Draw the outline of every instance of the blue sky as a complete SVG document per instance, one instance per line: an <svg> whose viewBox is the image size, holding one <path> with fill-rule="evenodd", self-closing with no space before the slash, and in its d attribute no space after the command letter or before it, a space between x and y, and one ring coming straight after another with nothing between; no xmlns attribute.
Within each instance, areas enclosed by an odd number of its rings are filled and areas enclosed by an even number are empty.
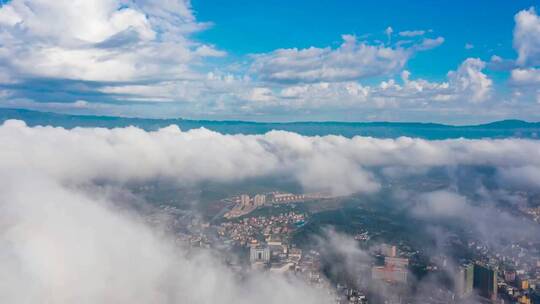
<svg viewBox="0 0 540 304"><path fill-rule="evenodd" d="M376 1L233 1L213 1L197 0L192 3L198 20L215 23L212 28L197 35L200 39L216 44L234 56L241 56L252 53L269 52L278 48L298 48L334 46L340 44L340 36L345 33L385 40L384 30L390 25L395 31L400 31L420 29L429 30L446 38L446 45L425 56L420 56L407 65L421 74L440 78L449 70L456 66L468 56L490 56L495 53L503 57L516 56L512 46L513 17L519 11L534 5L534 1ZM475 48L467 52L462 51L466 43L474 44Z"/></svg>
<svg viewBox="0 0 540 304"><path fill-rule="evenodd" d="M402 121L429 121L462 124L513 118L540 121L540 19L532 1L226 1L183 0L165 1L132 0L59 1L14 0L5 2L0 8L0 106L72 113L150 117L174 117L271 121L316 120L358 121L379 120Z"/></svg>
<svg viewBox="0 0 540 304"><path fill-rule="evenodd" d="M218 45L234 56L242 56L252 53L269 52L278 48L298 48L336 46L341 42L339 38L344 32L360 36L365 35L370 38L386 40L384 31L389 25L396 31L423 29L445 37L445 45L432 51L428 54L420 54L407 63L407 68L427 79L444 79L446 73L468 57L490 57L495 54L505 58L515 57L515 52L512 46L512 35L514 24L514 15L525 8L534 7L535 1L462 1L334 1L270 1L266 2L252 1L205 1L197 0L192 3L198 19L215 23L210 30L199 33L198 38ZM505 80L504 75L493 73L496 80ZM464 52L464 47L468 43L475 47Z"/></svg>

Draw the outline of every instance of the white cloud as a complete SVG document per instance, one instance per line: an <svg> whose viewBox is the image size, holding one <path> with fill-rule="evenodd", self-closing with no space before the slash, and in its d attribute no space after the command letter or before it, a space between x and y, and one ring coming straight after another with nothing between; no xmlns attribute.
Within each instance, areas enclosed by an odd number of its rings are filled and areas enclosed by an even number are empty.
<svg viewBox="0 0 540 304"><path fill-rule="evenodd" d="M278 82L302 82L337 81L352 80L366 77L383 75L401 70L410 55L406 49L370 45L357 41L356 37L351 35L343 35L343 42L337 49L312 47L305 49L279 49L270 53L254 55L254 61L251 67L251 71L262 80Z"/></svg>
<svg viewBox="0 0 540 304"><path fill-rule="evenodd" d="M330 303L328 290L310 287L294 278L261 273L249 273L242 279L216 257L205 251L190 250L176 243L174 238L148 226L139 217L111 202L106 195L96 194L91 195L77 188L63 185L56 180L40 175L38 171L20 171L8 173L3 165L0 169L0 223L3 230L0 236L0 267L4 270L0 274L0 300L5 303L128 303L140 304L147 303L183 303L206 304L214 303L243 304L254 303L273 304L291 302L298 303Z"/></svg>
<svg viewBox="0 0 540 304"><path fill-rule="evenodd" d="M76 108L85 108L89 106L89 103L87 101L83 100L78 100L74 102L73 105Z"/></svg>
<svg viewBox="0 0 540 304"><path fill-rule="evenodd" d="M66 1L15 0L1 6L0 11L4 21L0 25L0 61L4 62L1 69L15 77L67 78L77 80L100 81L134 81L173 78L190 73L189 64L204 56L222 56L223 54L210 46L199 44L189 39L189 34L201 28L192 15L189 3L181 0L155 2L110 0L88 1L80 0Z"/></svg>
<svg viewBox="0 0 540 304"><path fill-rule="evenodd" d="M397 84L393 79L381 82L375 94L381 98L392 98L398 101L406 102L409 101L415 101L421 103L452 99L453 92L448 82L443 82L439 83L435 82L430 82L423 79L416 79L414 80L410 79L410 72L406 70L401 73L401 77L404 85Z"/></svg>
<svg viewBox="0 0 540 304"><path fill-rule="evenodd" d="M418 50L422 51L425 50L429 50L437 47L443 44L445 40L444 39L443 37L439 37L435 38L424 38L419 45L414 46L415 49Z"/></svg>
<svg viewBox="0 0 540 304"><path fill-rule="evenodd" d="M503 202L511 206L524 197L514 196L504 190L496 190L490 191L480 184L476 188L476 192L467 197L453 189L438 190L425 193L414 193L408 198L406 194L403 199L410 202L410 210L413 216L429 221L438 222L442 220L451 220L453 224L465 227L474 234L475 238L481 242L488 245L495 254L507 250L507 239L522 239L525 229L528 241L539 233L539 227L533 221L512 214L495 206ZM523 180L516 176L502 182L505 186L509 186L508 182L512 183L509 189L523 189ZM438 230L433 231L440 247L446 238L444 231ZM475 182L473 177L470 182ZM538 187L538 183L534 187Z"/></svg>
<svg viewBox="0 0 540 304"><path fill-rule="evenodd" d="M511 71L511 79L513 83L521 85L535 85L540 84L540 70L535 68L529 68L523 69L519 68Z"/></svg>
<svg viewBox="0 0 540 304"><path fill-rule="evenodd" d="M474 48L474 45L470 43L466 43L464 47L466 50L469 50Z"/></svg>
<svg viewBox="0 0 540 304"><path fill-rule="evenodd" d="M516 68L511 71L510 83L513 87L513 96L514 100L518 101L525 104L533 102L540 104L540 69L532 67L528 68Z"/></svg>
<svg viewBox="0 0 540 304"><path fill-rule="evenodd" d="M387 37L389 44L391 41L391 37L393 32L394 32L393 28L389 26L389 28L388 26L385 30L385 33Z"/></svg>
<svg viewBox="0 0 540 304"><path fill-rule="evenodd" d="M492 85L492 80L482 72L485 63L478 59L468 58L454 71L448 72L448 80L443 82L433 82L422 79L411 79L409 71L405 70L401 73L401 83L393 79L386 80L375 86L365 86L355 81L337 82L323 82L285 86L281 91L273 93L268 92L267 98L273 97L272 107L277 105L292 109L326 108L364 108L406 106L427 106L446 101L463 101L460 105L468 102L475 103L487 100L490 96ZM268 106L268 104L259 104L259 106Z"/></svg>
<svg viewBox="0 0 540 304"><path fill-rule="evenodd" d="M58 111L75 114L87 114L87 111L96 111L102 113L111 113L113 112L110 104L94 102L90 102L85 100L77 100L73 102L36 102L26 99L11 99L9 94L2 96L2 91L0 91L0 108L9 108L26 109L50 112L58 112ZM1 99L5 97L5 101Z"/></svg>
<svg viewBox="0 0 540 304"><path fill-rule="evenodd" d="M513 41L514 47L518 53L517 63L522 66L535 65L540 64L540 19L533 7L529 8L531 9L521 11L515 15L515 25L513 37Z"/></svg>
<svg viewBox="0 0 540 304"><path fill-rule="evenodd" d="M504 183L507 183L512 186L518 188L536 188L540 187L540 167L531 165L526 165L522 166L506 168L501 170L500 175Z"/></svg>
<svg viewBox="0 0 540 304"><path fill-rule="evenodd" d="M305 188L315 191L332 191L338 194L345 194L358 191L372 192L378 189L377 177L370 174L368 168L401 166L422 167L455 165L459 164L516 167L527 165L540 166L540 145L537 141L521 140L462 140L430 141L409 138L389 139L380 139L357 137L350 139L338 136L309 137L287 132L276 131L261 135L224 135L203 129L199 129L182 132L175 125L153 132L146 132L134 127L113 129L85 128L66 130L61 128L43 127L29 128L20 121L7 121L0 129L5 148L0 151L0 167L10 170L32 170L59 181L81 182L102 179L121 182L132 180L146 180L158 177L170 178L181 183L192 184L207 180L224 181L283 174L297 179ZM30 149L33 145L41 149Z"/></svg>
<svg viewBox="0 0 540 304"><path fill-rule="evenodd" d="M421 36L425 34L427 32L423 30L406 30L408 31L403 31L399 32L399 35L403 37L412 37Z"/></svg>
<svg viewBox="0 0 540 304"><path fill-rule="evenodd" d="M197 103L202 105L218 98L242 96L246 96L246 92L252 89L255 84L245 77L239 77L232 74L224 74L208 73L206 76L202 75L193 75L192 77L181 80L171 80L148 84L127 84L109 85L98 88L99 91L108 94L114 94L121 100L152 102L188 102Z"/></svg>
<svg viewBox="0 0 540 304"><path fill-rule="evenodd" d="M279 49L269 53L253 55L254 60L250 68L250 72L261 80L283 83L339 82L357 80L364 78L389 75L400 71L414 52L429 50L440 46L444 41L444 37L430 38L425 38L408 48L386 46L382 45L371 45L364 42L359 42L354 35L342 35L343 42L337 49L312 47L305 49ZM393 31L390 26L385 32L389 38Z"/></svg>
<svg viewBox="0 0 540 304"><path fill-rule="evenodd" d="M467 213L469 206L465 197L457 193L451 192L444 190L437 191L421 194L418 199L421 202L413 209L413 213L418 216L427 217L453 217L460 216Z"/></svg>
<svg viewBox="0 0 540 304"><path fill-rule="evenodd" d="M474 102L480 102L484 101L490 97L493 82L487 75L482 72L486 65L482 60L475 58L467 58L456 71L449 72L448 75L450 85L453 86L462 94L462 98L467 98L467 101Z"/></svg>
<svg viewBox="0 0 540 304"><path fill-rule="evenodd" d="M279 97L291 107L306 107L333 106L338 107L346 105L349 106L354 106L366 102L370 92L370 88L362 86L360 83L350 81L352 82L340 82L330 83L326 82L289 86L281 90Z"/></svg>
<svg viewBox="0 0 540 304"><path fill-rule="evenodd" d="M11 120L0 126L3 147L0 151L0 224L3 229L0 239L0 300L7 303L140 303L264 303L329 303L327 289L313 289L293 279L254 273L242 281L216 259L206 254L192 251L188 254L182 247L176 247L170 239L142 223L138 217L112 204L107 197L98 193L89 194L80 188L97 179L115 183L135 180L144 182L159 178L167 178L186 185L206 181L227 181L278 174L290 176L298 180L308 191L332 190L339 194L376 191L380 188L373 168L419 168L464 165L491 165L503 174L505 182L523 183L523 173L533 181L540 171L540 142L532 140L508 139L494 140L467 140L463 139L432 141L403 137L396 139L380 139L365 137L346 138L338 136L309 137L287 132L272 132L262 135L225 135L202 129L183 132L173 125L151 133L132 127L111 129L95 128L77 128L69 130L51 127L27 127L23 122ZM484 209L467 207L462 196L445 192L437 192L424 195L422 216L468 216L463 210L475 210L470 222L477 225ZM349 239L333 235L326 243L344 257L345 264L370 258ZM487 229L502 216L490 213ZM494 235L490 229L484 235ZM539 183L529 185L538 188Z"/></svg>
<svg viewBox="0 0 540 304"><path fill-rule="evenodd" d="M487 62L487 66L486 66L489 70L502 71L509 71L515 68L516 64L515 60L503 58L497 55L492 55L489 62Z"/></svg>
<svg viewBox="0 0 540 304"><path fill-rule="evenodd" d="M256 102L266 102L274 100L273 93L271 89L264 87L257 87L250 89L246 94L242 96L245 99Z"/></svg>

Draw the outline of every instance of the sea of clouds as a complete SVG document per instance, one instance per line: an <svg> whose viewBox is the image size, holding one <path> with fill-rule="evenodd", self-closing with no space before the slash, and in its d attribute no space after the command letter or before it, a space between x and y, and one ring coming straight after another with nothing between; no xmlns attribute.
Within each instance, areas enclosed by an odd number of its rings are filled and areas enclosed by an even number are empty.
<svg viewBox="0 0 540 304"><path fill-rule="evenodd" d="M275 131L260 135L226 135L203 129L182 131L175 125L152 132L132 127L110 129L100 128L82 128L28 127L23 121L9 120L0 126L0 278L0 303L313 303L331 303L328 290L315 289L293 278L259 273L238 277L209 252L193 253L174 243L171 236L147 225L135 211L118 207L108 195L90 194L82 188L97 181L121 185L131 182L144 182L164 178L189 187L208 181L222 182L247 180L251 178L290 176L307 191L321 191L339 195L358 193L376 193L383 188L384 175L405 176L435 167L486 166L494 168L496 182L507 187L538 189L540 185L540 141L518 139L478 140L457 139L433 141L413 138L383 139L363 137L346 138L339 136L308 137L289 132ZM465 198L451 191L445 191L423 194L406 194L421 203L410 212L418 217L457 217L473 223L477 220L463 215L473 212L482 213ZM341 236L333 236L331 244L352 256L365 256Z"/></svg>

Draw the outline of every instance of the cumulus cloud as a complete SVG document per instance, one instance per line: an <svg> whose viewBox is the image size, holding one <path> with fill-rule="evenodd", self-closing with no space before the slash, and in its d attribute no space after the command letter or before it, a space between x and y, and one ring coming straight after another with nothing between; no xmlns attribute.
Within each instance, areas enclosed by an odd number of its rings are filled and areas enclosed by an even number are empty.
<svg viewBox="0 0 540 304"><path fill-rule="evenodd" d="M421 107L447 101L462 101L459 105L482 102L489 99L492 88L492 81L483 71L485 63L479 59L468 58L454 71L449 71L447 81L439 82L433 82L421 78L413 79L410 72L406 70L401 72L401 82L391 79L380 82L379 85L373 86L363 85L356 81L333 82L325 82L290 85L277 92L266 92L271 95L275 103L291 108L319 108L323 107L346 108L374 107L389 108L396 106L410 106Z"/></svg>
<svg viewBox="0 0 540 304"><path fill-rule="evenodd" d="M521 11L515 15L515 23L513 39L514 49L518 52L518 57L514 64L508 64L507 61L501 61L503 66L507 66L507 70L511 70L510 82L513 87L513 100L530 104L530 100L540 102L540 90L538 86L540 79L537 65L540 64L540 18L532 6L530 9Z"/></svg>
<svg viewBox="0 0 540 304"><path fill-rule="evenodd" d="M454 85L458 91L462 92L464 96L470 96L468 101L475 102L481 102L486 100L489 96L491 92L493 82L486 74L482 72L486 65L482 60L475 58L467 58L454 73L449 71L448 76L450 83Z"/></svg>
<svg viewBox="0 0 540 304"><path fill-rule="evenodd" d="M540 70L536 68L519 68L511 71L511 80L514 84L521 85L535 85L540 84Z"/></svg>
<svg viewBox="0 0 540 304"><path fill-rule="evenodd" d="M517 63L523 66L540 64L540 19L533 7L529 8L531 9L519 11L515 16L515 23L513 41L514 47L518 53Z"/></svg>
<svg viewBox="0 0 540 304"><path fill-rule="evenodd" d="M250 69L262 80L287 83L302 82L337 81L352 80L366 77L383 75L400 70L411 56L406 49L371 45L357 41L356 37L351 35L342 35L343 42L337 49L312 47L305 49L279 49L269 53L254 55L254 61Z"/></svg>
<svg viewBox="0 0 540 304"><path fill-rule="evenodd" d="M513 39L514 47L518 54L518 58L514 62L497 57L492 58L490 65L496 68L500 67L504 70L511 70L510 82L513 87L513 100L519 102L527 104L533 101L540 102L540 91L538 87L540 80L539 72L537 67L540 62L540 18L532 6L530 9L520 11L515 15L514 40Z"/></svg>
<svg viewBox="0 0 540 304"><path fill-rule="evenodd" d="M271 101L274 99L273 94L271 89L264 87L256 87L251 89L247 92L247 94L242 95L243 98L251 101L258 102L266 102Z"/></svg>
<svg viewBox="0 0 540 304"><path fill-rule="evenodd" d="M117 0L81 1L61 1L47 2L31 0L16 0L0 6L1 21L0 26L0 60L2 70L19 78L43 77L91 81L130 81L153 80L163 78L175 78L190 73L189 64L203 56L219 56L224 55L210 46L197 43L189 39L189 34L204 27L195 21L189 2L181 0L152 2L146 1L121 1Z"/></svg>
<svg viewBox="0 0 540 304"><path fill-rule="evenodd" d="M400 71L414 52L432 49L441 45L444 41L444 37L430 38L424 38L418 43L408 48L379 45L372 45L365 42L358 41L355 35L342 35L343 42L336 50L329 47L323 48L312 47L305 49L279 49L269 53L253 55L254 60L250 68L252 74L256 75L260 80L282 83L294 83L333 82L357 80L362 78L386 75ZM389 41L393 31L389 26L385 31Z"/></svg>
<svg viewBox="0 0 540 304"><path fill-rule="evenodd" d="M323 82L317 83L292 85L282 89L277 96L279 98L291 108L314 108L327 106L334 107L341 107L346 106L351 107L355 107L368 101L372 89L368 86L363 86L357 82L350 81L348 82Z"/></svg>
<svg viewBox="0 0 540 304"><path fill-rule="evenodd" d="M421 103L437 101L444 101L453 99L454 89L448 82L432 82L422 79L411 79L411 73L405 69L401 74L402 85L400 84L393 79L381 82L374 92L379 98L400 101L402 102L413 101Z"/></svg>

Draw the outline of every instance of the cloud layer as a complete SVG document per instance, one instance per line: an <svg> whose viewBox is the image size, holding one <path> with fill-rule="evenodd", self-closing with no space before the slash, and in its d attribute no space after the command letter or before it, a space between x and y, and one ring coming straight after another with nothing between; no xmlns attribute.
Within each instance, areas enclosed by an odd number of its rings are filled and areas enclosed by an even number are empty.
<svg viewBox="0 0 540 304"><path fill-rule="evenodd" d="M298 303L329 303L327 290L311 288L295 279L259 273L248 274L243 280L208 252L191 252L174 244L174 240L149 227L130 211L120 210L104 198L91 198L80 191L66 187L54 180L18 172L8 176L2 167L2 181L0 199L0 245L0 267L5 270L0 275L0 301L7 303L141 303L255 303L280 303L291 301Z"/></svg>
<svg viewBox="0 0 540 304"><path fill-rule="evenodd" d="M110 129L82 128L27 127L22 121L10 120L0 127L0 190L0 267L5 270L0 275L0 301L10 303L30 303L47 301L57 303L116 303L121 302L152 303L280 303L292 301L296 303L329 303L329 290L312 288L292 278L253 273L241 279L208 252L193 252L173 244L169 236L150 228L135 214L111 202L110 197L99 193L90 194L81 187L97 181L120 185L129 181L147 182L163 178L188 186L207 181L226 182L268 176L288 176L300 183L307 191L331 191L335 196L357 192L372 193L380 190L383 176L413 175L431 167L486 166L495 168L497 177L505 183L511 182L538 190L538 181L540 173L540 141L514 139L494 140L452 140L430 141L412 138L382 139L363 137L346 138L338 136L308 137L292 133L275 131L260 135L225 135L201 129L184 132L174 125L151 133L134 127ZM465 198L453 193L441 191L418 196L420 204L412 212L419 217L434 217L469 219L463 212L480 210L469 205ZM351 240L334 235L328 244L337 244L334 249L354 266L356 259L370 260Z"/></svg>
<svg viewBox="0 0 540 304"><path fill-rule="evenodd" d="M28 127L21 121L9 120L0 127L0 135L6 148L0 151L1 166L12 170L36 172L60 181L71 182L82 182L105 179L114 182L125 182L133 180L151 180L159 177L172 179L188 185L208 180L219 181L239 180L256 177L284 175L293 177L309 191L329 191L335 194L345 194L377 191L381 185L371 171L376 168L397 167L408 168L467 165L490 166L499 169L501 174L523 170L530 172L526 175L533 179L536 173L540 173L540 142L532 140L511 139L491 140L469 140L463 139L432 141L412 138L382 139L363 137L346 138L339 136L309 137L282 131L273 131L263 135L225 135L204 129L196 129L185 132L173 125L154 132L148 132L134 127L110 129L92 128L77 128L69 130L50 127Z"/></svg>

